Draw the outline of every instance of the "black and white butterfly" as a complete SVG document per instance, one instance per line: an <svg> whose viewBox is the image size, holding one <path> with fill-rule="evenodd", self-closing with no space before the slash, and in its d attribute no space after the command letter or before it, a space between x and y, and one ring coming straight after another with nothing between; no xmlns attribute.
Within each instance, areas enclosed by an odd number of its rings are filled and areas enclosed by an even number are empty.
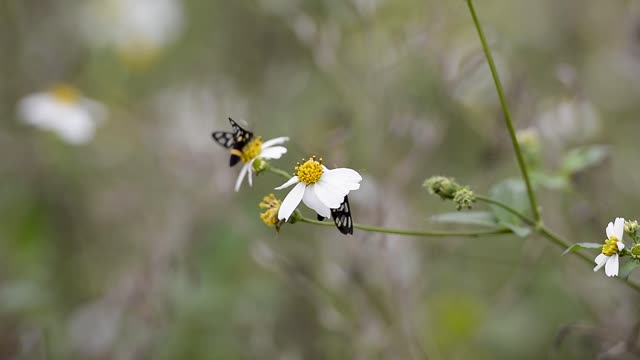
<svg viewBox="0 0 640 360"><path fill-rule="evenodd" d="M335 209L331 209L331 215L333 219L336 226L341 233L346 235L348 234L353 235L353 225L348 198L348 196L345 196L343 202L339 207ZM322 222L325 218L317 213L317 219Z"/></svg>
<svg viewBox="0 0 640 360"><path fill-rule="evenodd" d="M213 139L220 145L231 150L230 165L231 168L241 160L242 150L246 144L250 142L253 137L253 133L240 127L232 118L228 118L233 130L232 132L218 131L212 133Z"/></svg>

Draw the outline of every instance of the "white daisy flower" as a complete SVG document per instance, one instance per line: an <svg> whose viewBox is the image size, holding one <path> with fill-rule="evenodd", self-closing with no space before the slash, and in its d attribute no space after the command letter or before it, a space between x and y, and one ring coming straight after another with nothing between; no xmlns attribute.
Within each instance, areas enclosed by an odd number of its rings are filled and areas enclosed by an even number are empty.
<svg viewBox="0 0 640 360"><path fill-rule="evenodd" d="M239 191L242 182L247 174L249 185L252 186L252 174L255 170L253 166L255 161L258 159L263 159L267 160L272 159L278 159L288 151L284 146L273 146L284 143L290 139L287 137L279 137L263 142L261 137L259 136L251 140L247 145L246 144L239 155L244 164L240 172L235 185L235 192Z"/></svg>
<svg viewBox="0 0 640 360"><path fill-rule="evenodd" d="M128 65L144 66L151 62L163 48L175 40L182 30L184 21L182 0L91 0L84 2L80 9L80 30L91 45L98 47L113 47Z"/></svg>
<svg viewBox="0 0 640 360"><path fill-rule="evenodd" d="M345 197L350 191L359 189L362 178L359 173L354 170L347 168L343 168L329 169L322 165L322 159L316 160L315 156L313 156L301 165L295 166L295 175L284 184L275 189L278 190L295 185L295 186L284 199L278 212L278 219L288 220L291 215L301 201L318 214L326 218L331 218L331 213L330 209L336 209L340 207Z"/></svg>
<svg viewBox="0 0 640 360"><path fill-rule="evenodd" d="M40 92L29 95L20 100L18 106L18 113L24 122L41 129L54 132L64 140L71 144L78 145L86 143L93 138L97 124L106 117L106 108L100 103L82 96L78 90L68 85L57 85L47 92Z"/></svg>
<svg viewBox="0 0 640 360"><path fill-rule="evenodd" d="M610 277L619 275L619 254L624 248L623 238L625 218L616 218L614 223L609 223L606 229L607 241L606 239L602 249L602 253L595 258L595 263L597 264L594 269L595 272L605 265L605 274Z"/></svg>

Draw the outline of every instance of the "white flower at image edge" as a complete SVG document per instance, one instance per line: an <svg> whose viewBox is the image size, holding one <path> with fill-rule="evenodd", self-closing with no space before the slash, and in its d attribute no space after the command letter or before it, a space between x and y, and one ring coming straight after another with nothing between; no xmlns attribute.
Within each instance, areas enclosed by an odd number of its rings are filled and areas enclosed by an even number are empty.
<svg viewBox="0 0 640 360"><path fill-rule="evenodd" d="M300 165L296 166L296 175L284 184L275 189L278 190L286 188L295 184L295 186L287 195L284 199L280 207L278 214L278 219L288 220L301 201L318 214L326 218L331 218L331 213L330 209L336 209L340 207L345 197L350 191L359 189L362 178L359 173L354 170L347 168L328 169L321 163L322 159L318 161L313 157Z"/></svg>
<svg viewBox="0 0 640 360"><path fill-rule="evenodd" d="M601 252L595 259L596 267L595 265L594 272L605 266L605 274L610 277L614 276L618 276L619 270L619 252L624 249L623 239L625 218L616 218L614 223L609 223L606 229L607 241L606 239Z"/></svg>
<svg viewBox="0 0 640 360"><path fill-rule="evenodd" d="M84 97L73 87L66 85L59 85L46 92L40 92L29 95L20 100L18 104L18 112L21 119L26 123L40 129L54 132L66 142L76 145L87 143L93 138L97 126L106 116L106 108L98 102Z"/></svg>
<svg viewBox="0 0 640 360"><path fill-rule="evenodd" d="M284 143L290 139L287 137L280 137L262 142L261 137L256 137L243 148L242 151L241 160L245 163L241 169L235 185L235 191L238 192L246 175L248 174L248 181L250 186L252 186L252 174L254 171L253 165L256 159L263 159L267 160L274 159L278 159L288 151L284 146L274 146Z"/></svg>

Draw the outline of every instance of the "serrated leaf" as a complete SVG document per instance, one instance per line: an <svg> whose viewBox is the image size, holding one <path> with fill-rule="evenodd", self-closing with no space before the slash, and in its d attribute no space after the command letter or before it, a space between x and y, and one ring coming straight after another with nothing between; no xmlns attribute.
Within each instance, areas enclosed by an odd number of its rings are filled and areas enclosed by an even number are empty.
<svg viewBox="0 0 640 360"><path fill-rule="evenodd" d="M563 252L561 256L563 256L568 253L576 251L580 249L594 249L596 248L601 249L603 245L600 243L576 243L574 244L573 244Z"/></svg>
<svg viewBox="0 0 640 360"><path fill-rule="evenodd" d="M608 148L603 145L592 145L594 146L589 146L577 148L570 151L564 156L561 167L563 173L568 174L573 174L589 167L594 166L603 161L608 154Z"/></svg>
<svg viewBox="0 0 640 360"><path fill-rule="evenodd" d="M631 273L635 268L640 267L640 263L634 260L631 260L623 265L620 269L619 274L619 276L627 280Z"/></svg>
<svg viewBox="0 0 640 360"><path fill-rule="evenodd" d="M484 226L488 227L497 228L499 226L493 213L486 211L471 211L469 212L452 212L435 215L430 218L432 221L445 223L449 223Z"/></svg>

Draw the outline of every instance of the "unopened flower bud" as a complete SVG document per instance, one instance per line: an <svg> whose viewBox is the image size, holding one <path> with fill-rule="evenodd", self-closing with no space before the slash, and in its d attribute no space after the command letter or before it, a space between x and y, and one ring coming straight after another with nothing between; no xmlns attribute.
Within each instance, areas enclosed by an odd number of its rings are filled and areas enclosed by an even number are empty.
<svg viewBox="0 0 640 360"><path fill-rule="evenodd" d="M537 131L533 129L524 129L518 131L516 135L519 144L522 150L523 155L527 164L532 167L538 167L541 161L541 150L540 137Z"/></svg>
<svg viewBox="0 0 640 360"><path fill-rule="evenodd" d="M468 187L464 187L459 190L455 192L453 200L457 205L457 209L460 210L464 208L471 209L472 203L474 203L476 200L475 194Z"/></svg>
<svg viewBox="0 0 640 360"><path fill-rule="evenodd" d="M635 244L631 249L630 251L631 255L634 259L640 259L640 244Z"/></svg>
<svg viewBox="0 0 640 360"><path fill-rule="evenodd" d="M455 193L462 187L454 181L454 179L446 177L440 176L435 176L428 179L423 183L423 187L427 188L430 193L435 194L439 196L443 199L454 199Z"/></svg>
<svg viewBox="0 0 640 360"><path fill-rule="evenodd" d="M638 221L634 220L632 221L630 220L626 221L625 220L624 229L625 233L629 234L631 236L635 236L638 231L639 227Z"/></svg>
<svg viewBox="0 0 640 360"><path fill-rule="evenodd" d="M259 174L267 168L269 164L267 161L261 158L256 158L253 162L252 167L256 174Z"/></svg>

